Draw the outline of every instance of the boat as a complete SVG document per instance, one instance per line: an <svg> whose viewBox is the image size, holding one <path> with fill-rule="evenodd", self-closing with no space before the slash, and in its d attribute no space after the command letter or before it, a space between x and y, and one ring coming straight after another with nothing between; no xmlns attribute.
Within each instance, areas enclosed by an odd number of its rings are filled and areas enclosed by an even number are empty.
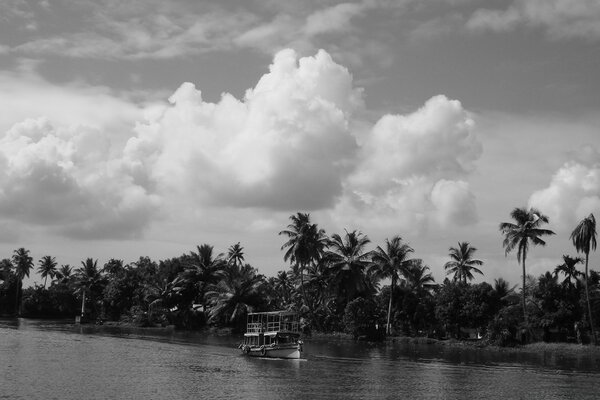
<svg viewBox="0 0 600 400"><path fill-rule="evenodd" d="M254 357L262 357L292 359L300 359L303 353L303 343L300 330L299 317L296 312L284 311L275 311L271 312L248 313L246 331L244 335L244 340L238 347L246 355Z"/></svg>

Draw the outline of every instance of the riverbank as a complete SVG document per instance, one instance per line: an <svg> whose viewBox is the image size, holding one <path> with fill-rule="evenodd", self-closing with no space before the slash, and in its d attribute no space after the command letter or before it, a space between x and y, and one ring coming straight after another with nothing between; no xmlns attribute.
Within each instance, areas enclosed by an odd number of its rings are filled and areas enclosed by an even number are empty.
<svg viewBox="0 0 600 400"><path fill-rule="evenodd" d="M412 345L432 345L443 346L456 349L477 349L477 350L508 354L539 354L543 353L566 357L570 356L585 355L592 355L600 359L600 346L577 344L573 343L537 342L524 345L518 345L510 347L503 347L490 344L482 340L475 340L439 339L423 337L392 336L388 338L383 342L387 344ZM328 333L322 333L314 333L305 341L316 340L347 341L354 341L352 335L340 332Z"/></svg>

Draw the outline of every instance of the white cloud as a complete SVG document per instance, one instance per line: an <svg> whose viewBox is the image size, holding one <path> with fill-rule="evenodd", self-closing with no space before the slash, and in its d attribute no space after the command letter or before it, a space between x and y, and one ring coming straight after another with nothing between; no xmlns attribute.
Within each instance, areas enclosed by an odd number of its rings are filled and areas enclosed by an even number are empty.
<svg viewBox="0 0 600 400"><path fill-rule="evenodd" d="M515 0L504 10L480 9L473 13L470 19L467 23L467 27L473 29L488 29L496 31L508 31L522 25L544 29L550 37L555 39L578 38L583 38L591 40L600 40L600 3L596 0Z"/></svg>
<svg viewBox="0 0 600 400"><path fill-rule="evenodd" d="M361 89L354 86L352 75L323 51L302 59L290 49L278 52L268 70L241 100L226 92L217 103L207 102L192 83L182 84L163 106L155 103L143 111L101 89L65 85L62 90L28 74L20 76L24 93L10 92L0 96L11 112L5 117L0 154L0 217L77 238L138 237L154 222L165 217L167 225L183 215L206 220L208 213L221 216L254 208L268 221L272 221L269 211L328 210L333 220L352 214L423 229L429 225L471 224L476 219L475 204L467 179L481 151L472 120L459 102L442 96L433 97L420 109L408 115L385 115L374 125L358 117L366 112ZM22 103L32 96L33 81L39 83L40 96L27 107ZM28 113L34 118L17 119ZM265 226L248 221L248 226ZM47 104L54 94L54 105ZM106 122L121 119L120 124Z"/></svg>
<svg viewBox="0 0 600 400"><path fill-rule="evenodd" d="M458 101L448 99L444 96L435 96L416 112L406 115L387 115L381 118L367 135L363 137L359 161L354 174L349 178L346 189L350 199L342 208L344 214L362 213L366 218L381 218L383 223L400 223L405 226L425 228L430 222L444 225L473 223L477 219L473 197L467 182L463 180L474 167L474 163L481 154L481 145L474 133L474 122Z"/></svg>
<svg viewBox="0 0 600 400"><path fill-rule="evenodd" d="M3 167L0 176L0 213L4 218L28 224L47 227L52 231L75 237L87 236L105 238L139 236L150 219L150 215L156 212L159 199L132 183L129 176L121 174L118 164L109 158L110 144L100 131L82 127L56 129L51 123L44 119L29 119L15 125L0 138L0 150Z"/></svg>
<svg viewBox="0 0 600 400"><path fill-rule="evenodd" d="M557 224L559 228L573 228L579 221L590 213L600 211L600 158L596 158L595 162L586 164L578 161L571 161L564 164L554 175L548 187L533 193L529 200L529 205L536 207L549 216L552 222Z"/></svg>
<svg viewBox="0 0 600 400"><path fill-rule="evenodd" d="M354 111L362 105L361 91L352 86L352 77L345 68L335 63L326 52L321 51L314 56L298 59L294 51L286 50L276 55L268 73L263 76L254 88L247 91L243 102L226 93L217 104L203 101L201 94L192 84L183 84L170 99L172 104L157 118L137 127L138 136L128 143L125 153L131 164L145 164L146 175L172 190L184 188L205 204L244 207L259 207L293 209L299 207L312 209L330 206L341 192L341 181L349 169L357 146L350 130L351 118Z"/></svg>

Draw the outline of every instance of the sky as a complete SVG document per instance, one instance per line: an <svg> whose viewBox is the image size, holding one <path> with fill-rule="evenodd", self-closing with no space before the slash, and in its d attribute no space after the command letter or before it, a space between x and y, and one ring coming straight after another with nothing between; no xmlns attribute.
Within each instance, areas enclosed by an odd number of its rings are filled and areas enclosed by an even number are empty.
<svg viewBox="0 0 600 400"><path fill-rule="evenodd" d="M505 255L498 226L515 207L536 207L550 219L547 246L530 249L527 272L537 276L561 263L562 254L576 254L568 236L579 220L591 213L600 214L600 3L595 0L368 0L344 2L329 0L166 1L150 0L3 0L0 9L0 258L9 258L20 246L29 249L36 263L46 254L77 268L89 256L102 265L112 257L130 263L145 255L157 261L194 251L199 244L208 243L219 253L240 241L247 261L268 277L287 267L281 249L284 238L278 235L295 212L305 212L329 234L358 230L371 238L370 250L399 234L427 264L438 282L444 279L449 248L465 240L475 247L484 273L476 282L502 277L517 285L522 274L514 254ZM592 254L591 267L599 270L600 256ZM34 273L28 283L42 282Z"/></svg>

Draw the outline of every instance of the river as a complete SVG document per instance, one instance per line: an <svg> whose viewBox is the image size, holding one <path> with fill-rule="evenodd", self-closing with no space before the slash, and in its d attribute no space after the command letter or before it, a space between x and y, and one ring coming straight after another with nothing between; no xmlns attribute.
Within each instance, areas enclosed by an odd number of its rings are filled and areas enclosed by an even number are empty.
<svg viewBox="0 0 600 400"><path fill-rule="evenodd" d="M20 319L16 320L0 320L0 399L303 399L600 399L600 361L592 356L559 357L552 354L517 354L437 345L393 344L374 345L332 340L309 340L305 342L306 360L278 360L243 357L235 347L240 338L181 332L163 332L152 330L83 326L57 322Z"/></svg>

